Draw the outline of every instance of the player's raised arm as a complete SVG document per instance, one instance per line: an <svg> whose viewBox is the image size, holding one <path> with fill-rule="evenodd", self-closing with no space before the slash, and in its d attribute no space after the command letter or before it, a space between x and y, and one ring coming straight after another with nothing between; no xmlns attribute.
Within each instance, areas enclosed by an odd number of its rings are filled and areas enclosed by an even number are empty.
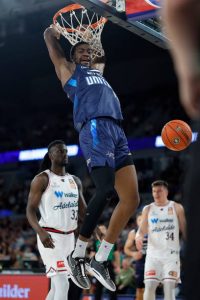
<svg viewBox="0 0 200 300"><path fill-rule="evenodd" d="M105 57L105 53L103 56L99 57L95 57L92 61L91 67L98 70L103 74L104 72L106 59Z"/></svg>
<svg viewBox="0 0 200 300"><path fill-rule="evenodd" d="M44 38L46 45L48 49L49 55L53 64L54 64L55 70L58 77L62 84L63 85L65 84L67 80L71 77L74 71L75 67L75 65L67 60L64 51L61 46L59 41L60 37L60 34L55 25L51 25L51 26L47 28L44 32Z"/></svg>

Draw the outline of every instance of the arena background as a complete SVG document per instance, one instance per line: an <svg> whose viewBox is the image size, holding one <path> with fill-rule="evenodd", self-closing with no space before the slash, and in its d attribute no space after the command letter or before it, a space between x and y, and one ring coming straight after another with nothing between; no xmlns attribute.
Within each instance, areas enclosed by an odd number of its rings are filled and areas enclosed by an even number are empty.
<svg viewBox="0 0 200 300"><path fill-rule="evenodd" d="M78 144L78 136L73 128L72 117L72 106L62 90L48 55L43 38L43 32L51 23L53 14L63 6L62 1L38 1L8 0L0 0L0 64L1 76L0 113L1 117L0 126L0 193L0 266L1 270L0 299L17 298L17 288L23 288L23 298L43 300L48 288L48 281L43 286L45 290L42 295L31 295L27 289L27 298L25 288L34 290L38 279L35 274L44 274L44 269L36 247L35 235L27 223L25 216L25 210L30 182L34 175L38 172L39 160L21 162L10 159L4 160L6 152L33 149L46 147L53 139L64 139L67 145ZM138 174L141 202L139 210L147 203L152 201L151 192L151 182L157 179L163 179L168 181L170 185L170 198L182 203L182 198L184 171L187 165L190 148L179 153L173 152L163 147L155 147L152 141L159 135L164 124L171 119L181 119L189 122L179 103L177 81L168 51L109 21L105 26L102 36L102 41L106 55L105 77L119 96L123 110L124 118L123 126L131 144L137 144L136 149L133 153ZM82 155L70 157L69 171L80 177L83 182L85 199L88 200L94 191ZM123 245L129 230L135 226L134 215L118 241L118 247L123 258ZM108 221L113 207L119 200L114 196L101 219L105 222ZM29 285L28 280L33 274L35 279L33 288ZM177 291L179 298L183 296L183 283ZM68 53L69 43L62 38L62 43ZM129 299L127 294L124 299Z"/></svg>

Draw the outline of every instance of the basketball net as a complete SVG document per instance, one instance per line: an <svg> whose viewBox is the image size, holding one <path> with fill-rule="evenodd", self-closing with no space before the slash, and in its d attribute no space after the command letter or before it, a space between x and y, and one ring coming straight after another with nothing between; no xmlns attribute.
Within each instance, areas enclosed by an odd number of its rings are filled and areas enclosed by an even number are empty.
<svg viewBox="0 0 200 300"><path fill-rule="evenodd" d="M53 18L53 22L60 34L62 34L73 46L77 43L82 41L87 43L91 46L92 50L92 60L96 57L100 57L104 56L104 52L101 41L101 34L107 19L103 17L99 16L94 12L89 11L82 6L77 4L73 4L67 6L60 10L55 14Z"/></svg>

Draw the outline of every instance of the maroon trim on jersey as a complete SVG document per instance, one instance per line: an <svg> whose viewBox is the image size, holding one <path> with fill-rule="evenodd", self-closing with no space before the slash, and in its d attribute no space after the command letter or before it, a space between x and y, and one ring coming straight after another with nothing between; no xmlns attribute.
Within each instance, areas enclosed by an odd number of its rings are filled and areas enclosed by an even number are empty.
<svg viewBox="0 0 200 300"><path fill-rule="evenodd" d="M74 232L76 230L73 230L66 232L58 230L53 228L47 227L41 227L44 229L49 232L60 233L58 234L63 234L67 235Z"/></svg>
<svg viewBox="0 0 200 300"><path fill-rule="evenodd" d="M46 274L48 274L50 272L57 272L55 271L57 270L52 267L51 266L47 272L46 270Z"/></svg>

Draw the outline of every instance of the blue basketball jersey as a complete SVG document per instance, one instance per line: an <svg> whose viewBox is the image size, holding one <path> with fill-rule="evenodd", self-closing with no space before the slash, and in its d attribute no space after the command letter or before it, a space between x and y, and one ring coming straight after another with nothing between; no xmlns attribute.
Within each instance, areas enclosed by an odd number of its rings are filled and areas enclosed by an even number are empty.
<svg viewBox="0 0 200 300"><path fill-rule="evenodd" d="M74 73L64 86L64 90L69 98L73 104L73 112L74 126L79 132L83 125L83 124L92 119L100 117L110 117L117 120L121 120L123 119L119 100L115 93L109 84L98 70L92 69L82 65L77 65Z"/></svg>

